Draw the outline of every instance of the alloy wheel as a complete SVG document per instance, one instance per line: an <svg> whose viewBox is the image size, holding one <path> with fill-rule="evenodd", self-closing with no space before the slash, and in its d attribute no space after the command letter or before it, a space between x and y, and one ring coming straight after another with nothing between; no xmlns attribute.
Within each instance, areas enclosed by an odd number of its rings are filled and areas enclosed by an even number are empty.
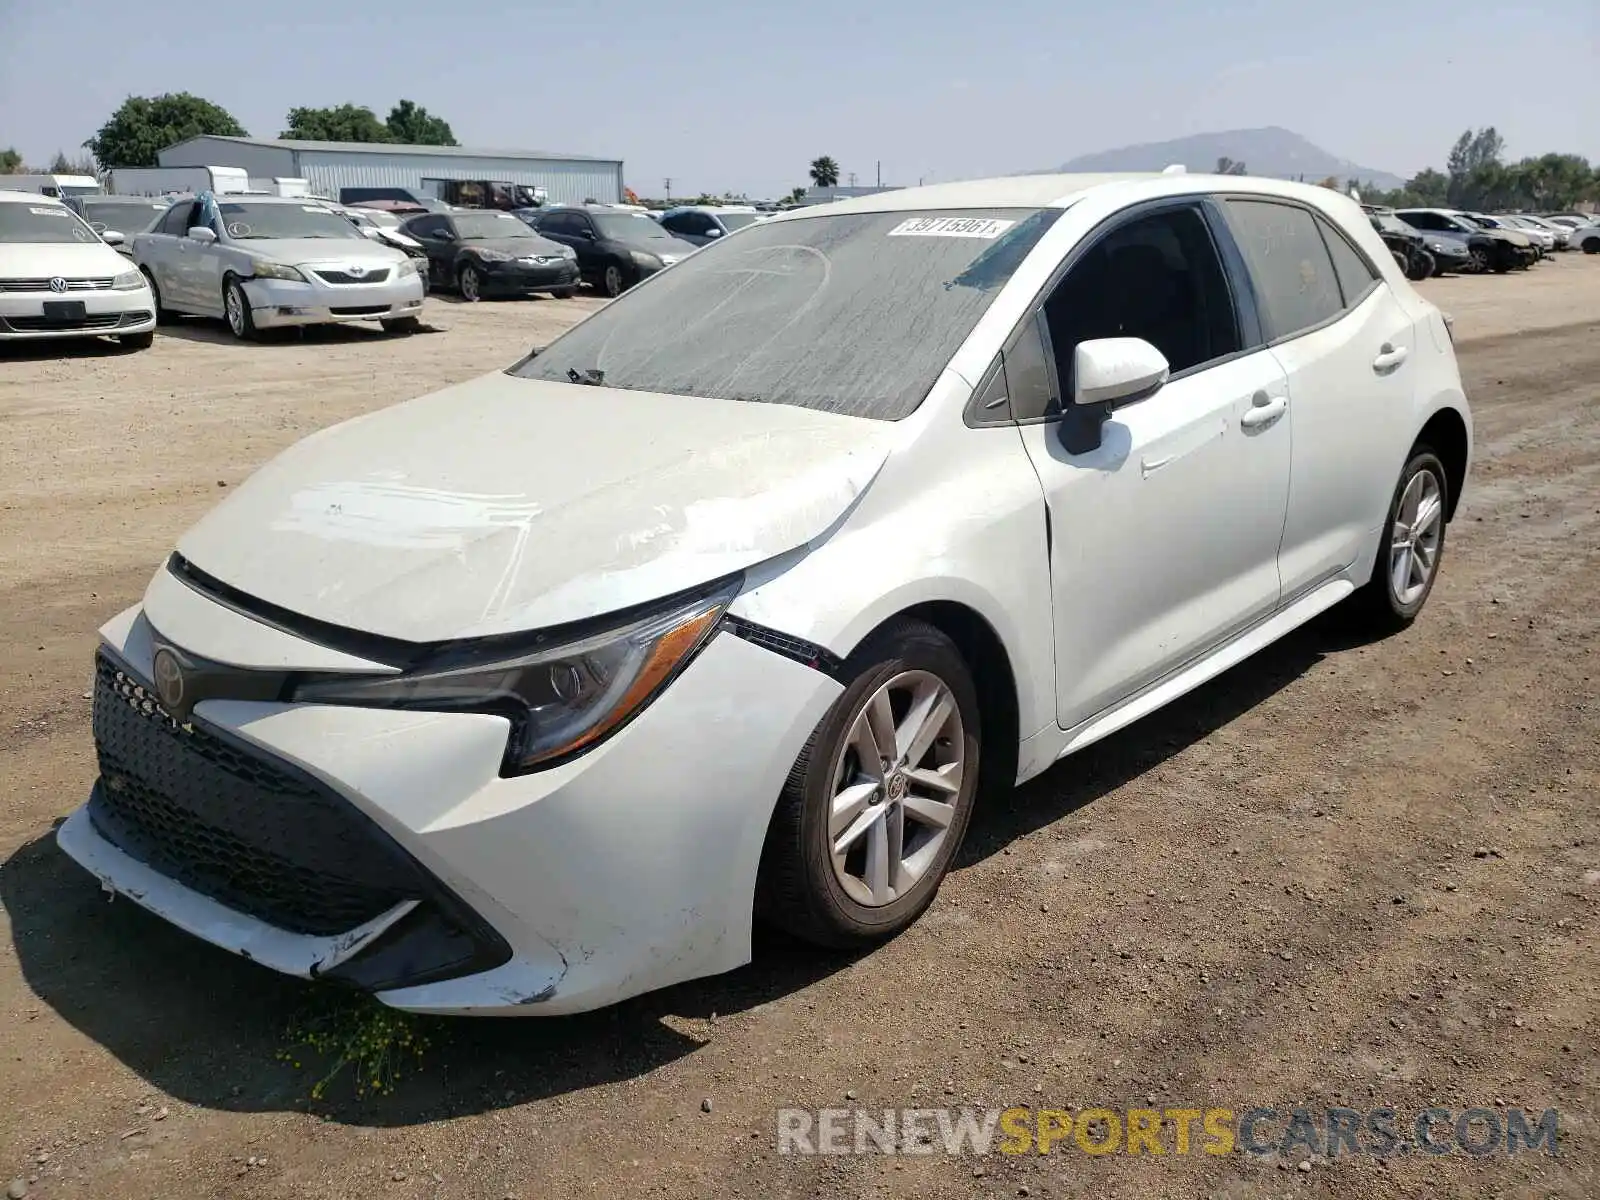
<svg viewBox="0 0 1600 1200"><path fill-rule="evenodd" d="M882 907L905 895L937 859L957 812L955 804L963 786L965 736L959 706L949 687L930 671L912 670L896 675L875 691L856 715L832 769L832 798L826 832L835 879L851 900L865 907Z"/></svg>
<svg viewBox="0 0 1600 1200"><path fill-rule="evenodd" d="M478 273L473 267L467 266L462 269L460 276L460 288L463 298L470 302L478 302L481 297L481 288Z"/></svg>
<svg viewBox="0 0 1600 1200"><path fill-rule="evenodd" d="M230 283L225 289L224 296L226 317L231 330L236 337L244 338L246 330L242 296L237 285Z"/></svg>
<svg viewBox="0 0 1600 1200"><path fill-rule="evenodd" d="M604 278L604 289L608 297L618 297L624 289L624 283L621 269L614 265L606 267Z"/></svg>
<svg viewBox="0 0 1600 1200"><path fill-rule="evenodd" d="M1391 540L1389 580L1393 597L1400 606L1410 606L1427 590L1436 567L1443 534L1443 493L1439 481L1429 469L1418 470L1408 483L1396 511Z"/></svg>

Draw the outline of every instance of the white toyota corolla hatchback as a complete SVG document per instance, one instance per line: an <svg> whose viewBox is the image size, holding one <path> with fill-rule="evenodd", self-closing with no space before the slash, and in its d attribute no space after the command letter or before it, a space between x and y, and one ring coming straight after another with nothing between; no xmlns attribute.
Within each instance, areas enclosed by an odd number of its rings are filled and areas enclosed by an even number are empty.
<svg viewBox="0 0 1600 1200"><path fill-rule="evenodd" d="M142 599L101 631L93 721L101 777L58 839L104 885L204 939L282 972L340 980L411 1011L569 1013L746 963L758 918L828 946L870 945L908 926L931 902L979 802L1183 694L1342 600L1380 629L1405 626L1426 602L1468 469L1472 430L1445 318L1411 288L1358 205L1332 191L1263 179L1169 175L1019 178L896 191L761 222L657 275L512 368L321 431L267 464L182 539Z"/></svg>

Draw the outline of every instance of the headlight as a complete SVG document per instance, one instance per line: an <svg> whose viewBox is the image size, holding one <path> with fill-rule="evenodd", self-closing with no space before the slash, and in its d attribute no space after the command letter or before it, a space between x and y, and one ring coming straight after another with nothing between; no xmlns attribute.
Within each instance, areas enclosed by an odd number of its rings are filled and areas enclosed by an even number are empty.
<svg viewBox="0 0 1600 1200"><path fill-rule="evenodd" d="M659 269L664 265L661 258L649 253L637 251L630 251L631 258L635 265L649 269Z"/></svg>
<svg viewBox="0 0 1600 1200"><path fill-rule="evenodd" d="M258 261L252 264L253 275L257 278L282 280L300 282L306 282L304 275L294 267L273 262Z"/></svg>
<svg viewBox="0 0 1600 1200"><path fill-rule="evenodd" d="M121 291L130 291L137 290L145 286L144 279L140 271L134 270L118 274L113 280L112 285L113 289Z"/></svg>
<svg viewBox="0 0 1600 1200"><path fill-rule="evenodd" d="M572 259L576 257L576 252L572 247L564 244L558 244L560 256L567 259Z"/></svg>
<svg viewBox="0 0 1600 1200"><path fill-rule="evenodd" d="M290 700L300 702L447 712L489 713L506 717L512 724L501 774L521 774L583 752L615 731L645 707L705 643L742 581L737 577L597 629L562 638L534 638L521 649L507 649L507 639L446 648L404 674L393 676L324 676L305 678L292 689Z"/></svg>
<svg viewBox="0 0 1600 1200"><path fill-rule="evenodd" d="M479 248L472 251L478 258L486 262L502 262L509 261L514 257L510 254L486 248Z"/></svg>
<svg viewBox="0 0 1600 1200"><path fill-rule="evenodd" d="M418 267L416 261L409 257L405 257L398 265L396 269L396 277L403 277L418 274Z"/></svg>

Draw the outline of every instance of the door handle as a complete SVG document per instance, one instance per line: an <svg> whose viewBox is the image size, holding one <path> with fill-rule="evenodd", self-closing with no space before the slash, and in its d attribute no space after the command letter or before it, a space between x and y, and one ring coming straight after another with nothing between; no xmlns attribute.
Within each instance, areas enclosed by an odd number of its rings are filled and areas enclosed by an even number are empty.
<svg viewBox="0 0 1600 1200"><path fill-rule="evenodd" d="M1252 406L1241 416L1241 426L1247 429L1260 428L1278 419L1287 410L1288 402L1286 397L1270 397L1264 392L1258 392L1252 399Z"/></svg>
<svg viewBox="0 0 1600 1200"><path fill-rule="evenodd" d="M1381 373L1398 367L1405 361L1408 355L1408 350L1404 346L1396 347L1389 343L1384 343L1372 364L1374 371Z"/></svg>

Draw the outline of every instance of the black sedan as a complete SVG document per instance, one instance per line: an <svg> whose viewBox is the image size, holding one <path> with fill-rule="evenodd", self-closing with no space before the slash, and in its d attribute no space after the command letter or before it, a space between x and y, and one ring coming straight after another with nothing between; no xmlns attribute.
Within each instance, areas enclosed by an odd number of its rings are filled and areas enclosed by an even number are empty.
<svg viewBox="0 0 1600 1200"><path fill-rule="evenodd" d="M543 236L575 250L583 280L612 298L647 276L674 264L699 248L674 236L645 214L600 207L557 207L523 212L523 218Z"/></svg>
<svg viewBox="0 0 1600 1200"><path fill-rule="evenodd" d="M481 211L459 211L413 217L402 225L403 231L420 243L427 253L430 286L457 289L464 300L475 302L487 295L547 292L561 299L573 295L580 276L576 252L536 233L529 225L508 213Z"/></svg>

